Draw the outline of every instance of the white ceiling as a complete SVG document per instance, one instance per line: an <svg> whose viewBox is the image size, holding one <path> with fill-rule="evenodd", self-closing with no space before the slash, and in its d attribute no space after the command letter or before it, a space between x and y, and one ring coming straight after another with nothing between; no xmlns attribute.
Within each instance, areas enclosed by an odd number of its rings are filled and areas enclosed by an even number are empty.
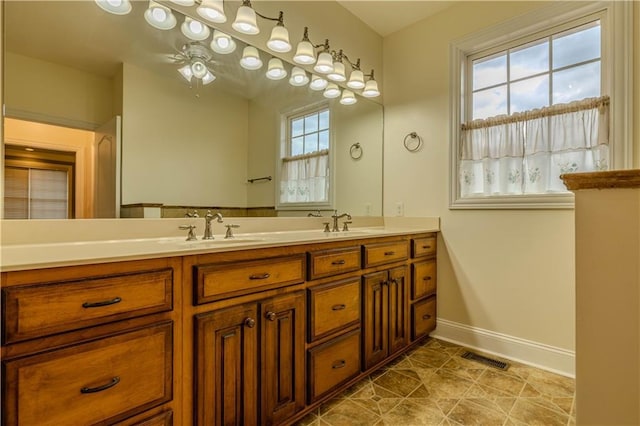
<svg viewBox="0 0 640 426"><path fill-rule="evenodd" d="M384 37L436 13L453 5L456 1L412 0L414 1L394 0L335 0L340 4L356 16L379 34Z"/></svg>

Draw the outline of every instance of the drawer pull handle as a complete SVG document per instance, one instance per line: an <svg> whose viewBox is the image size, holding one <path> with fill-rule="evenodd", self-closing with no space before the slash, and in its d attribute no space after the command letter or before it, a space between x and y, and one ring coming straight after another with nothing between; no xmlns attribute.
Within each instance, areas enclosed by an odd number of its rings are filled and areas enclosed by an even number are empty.
<svg viewBox="0 0 640 426"><path fill-rule="evenodd" d="M108 389L116 385L120 382L120 378L117 376L112 378L110 382L106 384L92 388L86 387L82 387L79 391L83 394L95 393L103 391Z"/></svg>
<svg viewBox="0 0 640 426"><path fill-rule="evenodd" d="M248 278L251 280L257 280L266 279L270 277L270 274L268 273L263 273L265 274L260 274L252 275Z"/></svg>
<svg viewBox="0 0 640 426"><path fill-rule="evenodd" d="M395 251L388 251L383 253L385 254L383 255L388 256L395 255Z"/></svg>
<svg viewBox="0 0 640 426"><path fill-rule="evenodd" d="M423 315L422 319L424 320L428 320L432 317L431 316L430 314L427 314Z"/></svg>
<svg viewBox="0 0 640 426"><path fill-rule="evenodd" d="M431 276L427 276L423 278L424 281L428 281L431 280Z"/></svg>
<svg viewBox="0 0 640 426"><path fill-rule="evenodd" d="M425 249L430 249L431 247L431 245L423 245L422 248Z"/></svg>
<svg viewBox="0 0 640 426"><path fill-rule="evenodd" d="M256 323L255 319L248 317L250 318L246 318L244 322L244 325L249 328L254 328L256 324Z"/></svg>
<svg viewBox="0 0 640 426"><path fill-rule="evenodd" d="M342 368L346 366L346 361L344 360L339 360L332 365L332 369L338 369Z"/></svg>
<svg viewBox="0 0 640 426"><path fill-rule="evenodd" d="M275 312L272 312L270 311L266 313L265 316L269 321L275 321L277 316Z"/></svg>
<svg viewBox="0 0 640 426"><path fill-rule="evenodd" d="M96 302L84 302L82 305L83 308L91 308L107 306L115 304L120 302L123 300L119 297L115 297L115 298L108 300Z"/></svg>
<svg viewBox="0 0 640 426"><path fill-rule="evenodd" d="M343 310L347 307L346 306L345 304L337 304L331 307L333 311Z"/></svg>
<svg viewBox="0 0 640 426"><path fill-rule="evenodd" d="M332 262L332 265L344 265L346 263L345 260L341 259L342 260L337 260Z"/></svg>

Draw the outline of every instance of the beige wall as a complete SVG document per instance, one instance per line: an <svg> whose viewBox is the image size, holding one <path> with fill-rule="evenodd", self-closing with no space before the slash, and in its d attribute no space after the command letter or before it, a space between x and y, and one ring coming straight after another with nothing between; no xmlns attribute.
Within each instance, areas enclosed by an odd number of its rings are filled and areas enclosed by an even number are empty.
<svg viewBox="0 0 640 426"><path fill-rule="evenodd" d="M110 120L113 115L113 79L103 77L64 66L17 54L13 52L5 52L4 64L5 80L5 89L4 98L8 116L14 116L42 121L93 129Z"/></svg>
<svg viewBox="0 0 640 426"><path fill-rule="evenodd" d="M179 79L166 79L129 64L124 64L123 74L122 181L122 204L141 203L162 203L170 205L245 207L247 202L246 195L248 131L248 102L244 99L215 90L203 91L196 99L196 91Z"/></svg>

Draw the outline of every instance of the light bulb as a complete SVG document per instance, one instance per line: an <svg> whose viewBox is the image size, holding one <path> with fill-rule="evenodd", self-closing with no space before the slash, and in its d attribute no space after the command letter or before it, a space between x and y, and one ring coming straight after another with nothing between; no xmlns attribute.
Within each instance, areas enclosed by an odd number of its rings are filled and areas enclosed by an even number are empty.
<svg viewBox="0 0 640 426"><path fill-rule="evenodd" d="M246 46L243 51L243 56L240 62L241 66L246 69L251 70L256 70L261 68L263 64L259 56L258 50L252 46Z"/></svg>
<svg viewBox="0 0 640 426"><path fill-rule="evenodd" d="M174 28L177 23L177 21L170 9L153 1L150 1L148 9L144 13L145 20L152 26L158 29L163 30L168 30Z"/></svg>
<svg viewBox="0 0 640 426"><path fill-rule="evenodd" d="M336 98L341 95L340 94L341 92L338 86L334 83L329 83L327 87L323 92L323 96L327 98Z"/></svg>
<svg viewBox="0 0 640 426"><path fill-rule="evenodd" d="M305 85L310 81L306 73L302 68L298 67L293 67L289 81L290 84L294 86L303 86Z"/></svg>
<svg viewBox="0 0 640 426"><path fill-rule="evenodd" d="M186 65L178 69L178 71L182 76L186 80L189 82L191 81L193 74L190 65Z"/></svg>
<svg viewBox="0 0 640 426"><path fill-rule="evenodd" d="M211 49L216 53L225 54L232 53L236 48L236 44L234 40L228 35L218 30L214 30L212 42L210 44Z"/></svg>
<svg viewBox="0 0 640 426"><path fill-rule="evenodd" d="M205 76L208 71L207 67L201 59L196 59L191 63L191 69L194 77L202 79Z"/></svg>
<svg viewBox="0 0 640 426"><path fill-rule="evenodd" d="M328 81L321 77L313 75L311 82L309 87L313 90L316 91L324 90L327 86L328 85Z"/></svg>
<svg viewBox="0 0 640 426"><path fill-rule="evenodd" d="M228 20L224 12L223 0L202 0L200 4L196 10L199 15L203 18L209 21L216 23L224 23Z"/></svg>

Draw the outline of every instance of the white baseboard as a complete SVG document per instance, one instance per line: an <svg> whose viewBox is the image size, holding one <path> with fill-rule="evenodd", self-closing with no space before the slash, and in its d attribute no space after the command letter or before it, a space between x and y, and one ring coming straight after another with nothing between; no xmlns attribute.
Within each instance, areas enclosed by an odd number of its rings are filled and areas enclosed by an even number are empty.
<svg viewBox="0 0 640 426"><path fill-rule="evenodd" d="M507 335L439 318L438 317L436 330L431 333L432 337L458 344L470 348L549 371L565 376L575 378L575 352Z"/></svg>

